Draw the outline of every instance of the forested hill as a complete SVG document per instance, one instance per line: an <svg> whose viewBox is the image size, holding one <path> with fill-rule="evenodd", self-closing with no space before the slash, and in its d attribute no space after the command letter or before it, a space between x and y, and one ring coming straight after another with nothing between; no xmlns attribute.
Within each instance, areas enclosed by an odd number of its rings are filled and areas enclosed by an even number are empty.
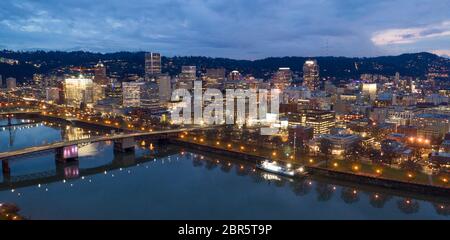
<svg viewBox="0 0 450 240"><path fill-rule="evenodd" d="M303 64L307 59L316 58L320 66L321 76L328 77L333 77L337 79L358 78L362 73L393 75L398 72L402 75L417 77L424 77L430 69L438 69L449 72L450 66L450 60L430 53L423 53L404 54L397 56L388 56L365 58L331 57L273 57L257 60L240 60L194 56L162 57L163 71L174 75L179 73L182 65L195 65L200 71L206 68L223 67L228 71L237 70L244 74L251 74L259 78L268 78L270 74L280 67L289 67L294 71L301 74ZM144 67L144 52L133 52L97 53L78 51L72 52L50 51L33 51L27 52L2 50L0 54L0 58L19 60L19 64L12 65L0 62L0 74L4 78L12 76L22 81L26 78L30 79L34 73L49 73L59 68L71 66L80 66L91 67L100 60L104 61L108 68L108 72L115 72L120 75L134 73L143 75Z"/></svg>

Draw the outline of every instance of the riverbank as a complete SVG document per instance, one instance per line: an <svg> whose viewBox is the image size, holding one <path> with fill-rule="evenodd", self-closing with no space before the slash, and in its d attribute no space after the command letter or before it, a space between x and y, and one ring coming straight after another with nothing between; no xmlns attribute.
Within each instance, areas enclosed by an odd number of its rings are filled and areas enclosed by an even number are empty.
<svg viewBox="0 0 450 240"><path fill-rule="evenodd" d="M427 195L438 195L446 199L450 198L450 188L441 186L436 186L402 181L380 177L376 177L367 175L341 171L310 165L305 167L313 176L315 175L351 182L355 182L359 184L365 184L394 190L398 190ZM170 142L184 147L212 153L245 160L255 163L268 158L266 157L243 152L239 152L221 148L188 141L183 141L179 139L171 139Z"/></svg>

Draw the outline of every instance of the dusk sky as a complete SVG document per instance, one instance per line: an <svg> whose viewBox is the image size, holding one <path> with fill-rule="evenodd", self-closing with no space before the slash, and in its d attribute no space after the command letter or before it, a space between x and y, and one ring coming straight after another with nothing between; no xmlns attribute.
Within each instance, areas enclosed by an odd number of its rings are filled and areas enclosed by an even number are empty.
<svg viewBox="0 0 450 240"><path fill-rule="evenodd" d="M254 59L275 56L321 56L325 55L346 56L373 56L425 51L450 55L450 0L442 0L278 0L114 0L102 1L84 0L0 0L0 48L19 50L37 49L54 50L86 50L104 52L111 52L123 50L136 51L157 51L167 56L180 55L196 55L245 59Z"/></svg>

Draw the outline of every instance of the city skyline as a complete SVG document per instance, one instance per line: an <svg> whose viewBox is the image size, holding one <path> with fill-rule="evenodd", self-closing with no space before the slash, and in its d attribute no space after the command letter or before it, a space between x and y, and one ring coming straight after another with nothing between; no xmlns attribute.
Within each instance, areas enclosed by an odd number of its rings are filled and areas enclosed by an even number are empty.
<svg viewBox="0 0 450 240"><path fill-rule="evenodd" d="M325 1L318 3L307 1L284 1L277 3L261 0L253 3L238 1L201 2L153 1L149 4L141 1L132 1L125 4L114 0L107 5L82 1L61 3L52 1L41 2L25 1L20 2L2 1L0 14L4 16L0 23L0 48L19 50L41 49L50 50L86 50L98 52L127 51L151 51L160 52L167 56L180 55L196 55L242 59L258 59L271 56L367 56L396 55L409 52L431 52L440 55L450 55L450 50L446 44L450 37L449 3L445 1L381 1L373 2L347 1L343 2Z"/></svg>
<svg viewBox="0 0 450 240"><path fill-rule="evenodd" d="M172 228L162 234L180 238L191 237L274 238L280 232L290 233L275 224L231 223L218 226L208 221L192 224L185 220L413 220L417 219L450 220L450 45L450 0L396 0L365 1L358 0L251 0L131 0L127 1L49 0L3 0L0 6L0 220L83 220L183 220L165 222ZM162 228L152 222L147 231L161 235ZM298 234L298 227L282 224Z"/></svg>

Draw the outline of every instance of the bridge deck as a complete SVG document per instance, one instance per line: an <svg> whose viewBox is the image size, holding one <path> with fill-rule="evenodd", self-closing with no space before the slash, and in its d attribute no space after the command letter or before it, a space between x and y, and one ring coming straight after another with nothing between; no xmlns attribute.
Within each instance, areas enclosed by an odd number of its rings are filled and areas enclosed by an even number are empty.
<svg viewBox="0 0 450 240"><path fill-rule="evenodd" d="M190 131L199 129L201 128L181 128L183 129L164 130L160 131L146 132L142 132L126 134L116 134L90 138L70 141L65 141L53 143L45 145L30 147L16 150L7 152L0 153L0 160L5 159L11 158L39 152L46 151L69 146L99 142L117 140L126 138L137 137L143 137L157 135L162 135L181 132L186 131Z"/></svg>

